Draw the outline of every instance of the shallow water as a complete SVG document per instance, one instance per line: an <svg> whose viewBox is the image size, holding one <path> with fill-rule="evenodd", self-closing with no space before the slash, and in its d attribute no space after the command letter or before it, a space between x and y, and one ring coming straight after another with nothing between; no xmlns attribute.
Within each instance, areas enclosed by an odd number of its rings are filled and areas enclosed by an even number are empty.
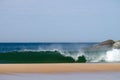
<svg viewBox="0 0 120 80"><path fill-rule="evenodd" d="M31 73L12 73L4 74L0 74L0 80L120 80L120 72L91 72L85 73L87 72L84 72L80 73L66 73L52 74L47 74L33 73L35 74Z"/></svg>

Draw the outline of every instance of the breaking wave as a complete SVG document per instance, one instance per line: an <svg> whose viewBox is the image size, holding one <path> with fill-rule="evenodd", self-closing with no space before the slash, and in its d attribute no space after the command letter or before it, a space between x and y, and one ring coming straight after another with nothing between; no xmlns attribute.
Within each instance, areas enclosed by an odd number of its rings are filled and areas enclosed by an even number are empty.
<svg viewBox="0 0 120 80"><path fill-rule="evenodd" d="M106 52L105 59L106 62L120 62L120 49L113 49L111 50Z"/></svg>
<svg viewBox="0 0 120 80"><path fill-rule="evenodd" d="M25 49L27 50L17 51L9 52L1 53L0 56L0 63L93 63L108 62L120 62L120 49L113 49L105 51L88 51L84 50L72 51L67 51L55 49L51 50L29 50Z"/></svg>

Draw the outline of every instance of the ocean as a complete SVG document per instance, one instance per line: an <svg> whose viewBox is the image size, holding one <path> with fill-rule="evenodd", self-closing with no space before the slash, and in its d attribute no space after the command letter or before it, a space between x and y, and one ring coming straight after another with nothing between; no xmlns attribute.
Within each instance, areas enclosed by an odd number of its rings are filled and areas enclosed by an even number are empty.
<svg viewBox="0 0 120 80"><path fill-rule="evenodd" d="M90 51L85 49L95 45L99 43L93 43L87 42L89 43L0 43L0 63L32 63L101 63L116 62L120 62L120 50L118 49L98 50L94 50Z"/></svg>

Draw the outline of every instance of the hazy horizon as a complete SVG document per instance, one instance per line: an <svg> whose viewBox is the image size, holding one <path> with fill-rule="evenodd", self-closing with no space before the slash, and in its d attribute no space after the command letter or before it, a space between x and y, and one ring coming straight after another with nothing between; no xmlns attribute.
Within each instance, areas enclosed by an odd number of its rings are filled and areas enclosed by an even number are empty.
<svg viewBox="0 0 120 80"><path fill-rule="evenodd" d="M99 42L104 41L110 39L116 40L120 40L119 36L120 30L120 1L118 0L1 0L0 3L0 42Z"/></svg>

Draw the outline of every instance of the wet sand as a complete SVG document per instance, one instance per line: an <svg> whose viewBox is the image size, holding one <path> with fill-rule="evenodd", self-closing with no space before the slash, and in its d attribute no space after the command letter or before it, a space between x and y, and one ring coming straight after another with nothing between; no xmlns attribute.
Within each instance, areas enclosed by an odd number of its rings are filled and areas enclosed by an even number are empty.
<svg viewBox="0 0 120 80"><path fill-rule="evenodd" d="M53 74L55 73L48 74L44 73L46 74L42 73L14 73L4 74L0 74L0 80L120 80L120 72L79 72L75 73L57 73Z"/></svg>

